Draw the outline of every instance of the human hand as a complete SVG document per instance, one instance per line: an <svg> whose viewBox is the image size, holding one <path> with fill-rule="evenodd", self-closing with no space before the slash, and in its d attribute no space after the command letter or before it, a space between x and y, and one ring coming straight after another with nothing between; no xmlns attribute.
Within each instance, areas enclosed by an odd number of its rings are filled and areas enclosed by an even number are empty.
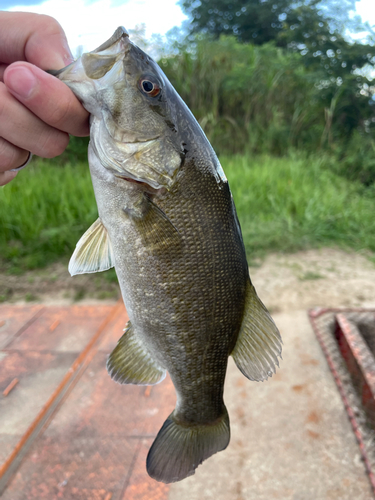
<svg viewBox="0 0 375 500"><path fill-rule="evenodd" d="M73 61L64 32L56 20L48 16L17 12L0 12L0 186L10 182L18 173L10 171L27 163L30 153L47 158L52 158L61 154L69 143L69 134L77 136L85 136L89 134L88 114L69 88L61 81L42 70L49 69L60 69Z"/></svg>

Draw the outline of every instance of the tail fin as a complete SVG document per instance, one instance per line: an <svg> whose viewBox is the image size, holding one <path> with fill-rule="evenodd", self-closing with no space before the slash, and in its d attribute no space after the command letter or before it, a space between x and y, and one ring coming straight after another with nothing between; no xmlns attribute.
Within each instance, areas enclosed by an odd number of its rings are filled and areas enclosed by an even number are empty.
<svg viewBox="0 0 375 500"><path fill-rule="evenodd" d="M197 467L206 459L217 452L224 450L228 446L230 439L230 432L229 419L227 411L224 406L224 413L220 418L213 423L205 425L184 426L179 424L175 421L173 412L167 419L163 425L149 451L147 459L147 472L154 479L161 482L168 483L179 481L194 474Z"/></svg>

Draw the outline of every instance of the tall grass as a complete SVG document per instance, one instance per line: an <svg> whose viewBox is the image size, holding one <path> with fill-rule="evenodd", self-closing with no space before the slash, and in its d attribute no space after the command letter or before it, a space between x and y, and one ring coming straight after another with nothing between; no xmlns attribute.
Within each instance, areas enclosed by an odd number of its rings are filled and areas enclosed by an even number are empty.
<svg viewBox="0 0 375 500"><path fill-rule="evenodd" d="M218 154L270 154L279 156L288 154L291 149L312 153L329 151L334 160L335 171L352 179L362 180L367 186L375 181L375 167L374 154L375 148L374 87L361 88L361 78L349 72L344 78L328 78L318 71L305 66L301 55L289 52L270 43L259 46L250 44L241 44L232 37L223 37L218 40L198 39L194 45L182 46L176 54L161 58L160 65L198 120Z"/></svg>
<svg viewBox="0 0 375 500"><path fill-rule="evenodd" d="M78 239L82 234L97 217L97 211L88 167L84 162L76 165L66 164L64 168L46 160L39 160L32 163L27 170L20 172L16 178L9 184L0 189L0 254L4 263L9 263L14 271L23 268L31 269L36 267L40 267L72 252Z"/></svg>
<svg viewBox="0 0 375 500"><path fill-rule="evenodd" d="M283 154L289 147L308 143L312 149L319 143L325 125L324 108L317 106L318 92L314 81L303 66L299 55L290 53L276 47L271 43L260 46L249 44L241 44L232 37L224 37L216 41L197 41L194 50L181 49L177 55L162 59L159 63L178 92L196 116L218 152L242 152Z"/></svg>
<svg viewBox="0 0 375 500"><path fill-rule="evenodd" d="M366 189L358 183L350 182L332 172L326 165L324 158L308 158L298 154L287 158L239 156L220 158L230 183L242 228L244 240L249 257L272 251L289 251L326 245L334 245L358 250L365 249L375 252L375 187ZM39 161L18 175L16 179L0 190L0 264L11 272L43 266L48 263L71 255L79 238L98 216L87 164L81 163L76 165L56 166L47 161Z"/></svg>
<svg viewBox="0 0 375 500"><path fill-rule="evenodd" d="M324 157L309 158L299 154L284 158L264 156L253 159L245 156L239 156L232 158L223 157L222 161L231 186L242 228L245 245L249 255L272 251L292 251L314 247L335 245L345 248L359 250L365 249L375 252L375 187L365 189L360 183L350 182L332 172Z"/></svg>

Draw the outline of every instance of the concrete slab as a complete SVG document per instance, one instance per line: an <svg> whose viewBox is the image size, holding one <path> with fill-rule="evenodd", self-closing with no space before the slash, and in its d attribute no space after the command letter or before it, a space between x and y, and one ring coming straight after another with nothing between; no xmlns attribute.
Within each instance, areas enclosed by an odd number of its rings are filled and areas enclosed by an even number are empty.
<svg viewBox="0 0 375 500"><path fill-rule="evenodd" d="M246 380L234 364L230 362L225 391L225 399L231 420L232 438L228 449L216 455L201 465L193 476L171 486L168 500L246 500L267 500L271 499L292 500L368 500L373 497L369 481L360 458L359 450L342 402L323 354L316 340L305 311L296 311L291 314L274 314L275 321L279 327L284 341L283 361L277 374L267 382L257 384Z"/></svg>
<svg viewBox="0 0 375 500"><path fill-rule="evenodd" d="M10 455L13 449L27 431L29 427L37 417L48 399L69 369L77 355L76 353L42 353L34 351L22 352L7 352L0 365L0 389L6 388L13 379L18 378L18 385L5 397L0 397L0 469Z"/></svg>
<svg viewBox="0 0 375 500"><path fill-rule="evenodd" d="M121 304L108 306L58 307L41 307L29 306L22 307L0 306L0 320L6 334L2 337L4 347L0 351L0 388L2 393L0 400L0 494L31 444L37 437L46 421L53 413L66 391L89 359L95 345L112 321Z"/></svg>
<svg viewBox="0 0 375 500"><path fill-rule="evenodd" d="M168 497L170 486L162 483L159 483L150 478L145 471L145 465L148 451L152 444L153 439L142 439L139 443L139 447L129 483L125 490L121 500L168 500Z"/></svg>
<svg viewBox="0 0 375 500"><path fill-rule="evenodd" d="M44 307L42 305L26 306L3 305L0 306L0 349L4 348L18 335L19 335L34 322L43 311Z"/></svg>
<svg viewBox="0 0 375 500"><path fill-rule="evenodd" d="M82 306L58 307L50 306L43 309L41 314L16 337L6 347L7 350L31 350L50 351L81 352L85 347L96 331L105 317L109 314L114 306Z"/></svg>
<svg viewBox="0 0 375 500"><path fill-rule="evenodd" d="M128 319L123 306L105 329L84 370L48 424L34 442L3 494L4 500L70 499L113 500L152 498L163 500L167 498L168 486L157 483L147 476L145 465L148 449L162 424L174 407L175 401L173 386L169 378L156 387L124 386L112 382L106 370L106 358L117 342ZM0 375L10 378L17 373L22 383L25 400L38 401L43 405L61 376L69 369L78 353L67 352L60 340L60 334L55 326L51 340L51 323L56 326L56 316L65 335L74 335L75 329L65 327L65 322L80 325L84 320L87 308L83 307L78 311L71 311L70 315L63 310L46 309L42 317L13 341L19 349L3 351L6 355L1 366ZM6 459L24 431L28 429L38 412L29 412L27 418L19 407L22 402L18 402L18 413L12 409L20 393L15 391L12 399L5 398L0 401L6 410L1 419L4 431L0 436ZM49 377L50 387L45 387L39 392L38 373L45 373L49 363L56 368L60 357L66 361L59 375ZM102 320L109 311L103 309L100 314L90 316ZM26 385L26 371L35 382ZM42 350L45 341L48 347L58 350ZM22 358L31 359L28 368ZM85 329L95 333L90 328L90 318ZM15 437L13 441L8 439L13 433ZM40 351L30 349L40 347Z"/></svg>

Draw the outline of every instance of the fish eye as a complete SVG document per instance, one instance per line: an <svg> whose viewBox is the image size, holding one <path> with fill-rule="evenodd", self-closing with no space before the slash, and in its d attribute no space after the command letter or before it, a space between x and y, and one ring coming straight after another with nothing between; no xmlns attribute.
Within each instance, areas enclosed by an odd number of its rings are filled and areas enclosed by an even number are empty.
<svg viewBox="0 0 375 500"><path fill-rule="evenodd" d="M156 97L160 93L161 89L159 85L155 82L154 82L149 79L145 78L140 81L140 87L143 92L148 95L152 97Z"/></svg>

